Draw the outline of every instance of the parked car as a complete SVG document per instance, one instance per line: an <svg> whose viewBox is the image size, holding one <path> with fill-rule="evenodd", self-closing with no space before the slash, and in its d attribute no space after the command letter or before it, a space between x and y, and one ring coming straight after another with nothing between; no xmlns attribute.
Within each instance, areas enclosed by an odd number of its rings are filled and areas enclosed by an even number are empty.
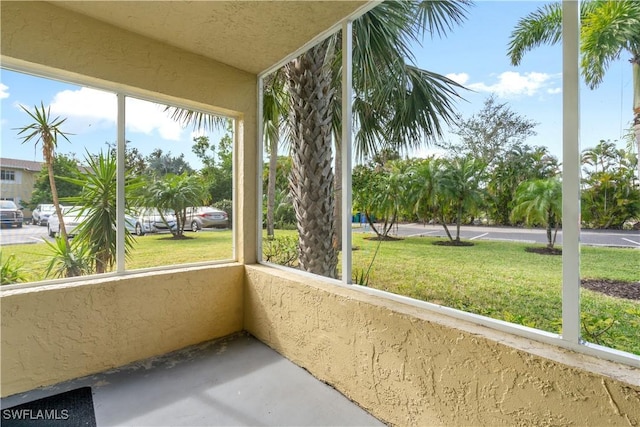
<svg viewBox="0 0 640 427"><path fill-rule="evenodd" d="M185 226L185 230L197 231L206 228L228 228L229 224L228 216L225 211L215 208L207 206L203 206L199 207L191 207L187 208L187 212Z"/></svg>
<svg viewBox="0 0 640 427"><path fill-rule="evenodd" d="M80 213L80 208L73 206L62 207L64 225L68 236L73 237L77 232L77 227L86 219L86 215ZM49 237L55 237L60 235L60 223L57 214L54 213L49 216L47 227L48 227L48 233Z"/></svg>
<svg viewBox="0 0 640 427"><path fill-rule="evenodd" d="M47 225L50 215L56 215L55 210L55 206L52 204L40 204L32 211L32 225L38 225L43 226ZM63 208L63 206L60 207Z"/></svg>
<svg viewBox="0 0 640 427"><path fill-rule="evenodd" d="M130 232L128 233L134 234L135 232L135 226L137 219L131 215L127 214L125 214L125 228Z"/></svg>
<svg viewBox="0 0 640 427"><path fill-rule="evenodd" d="M15 225L17 228L21 228L23 224L23 215L22 208L19 208L13 201L7 200L0 200L0 222L1 226L7 225L11 227Z"/></svg>
<svg viewBox="0 0 640 427"><path fill-rule="evenodd" d="M153 233L163 231L168 231L175 227L176 225L175 215L169 211L163 211L162 216L157 208L142 208L138 210L135 226L135 235L142 236L148 233Z"/></svg>

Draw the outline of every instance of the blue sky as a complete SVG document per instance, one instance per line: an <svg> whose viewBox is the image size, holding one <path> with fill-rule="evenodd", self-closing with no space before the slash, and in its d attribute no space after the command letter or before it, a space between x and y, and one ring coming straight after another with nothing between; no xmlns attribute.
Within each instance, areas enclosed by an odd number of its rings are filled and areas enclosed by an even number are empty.
<svg viewBox="0 0 640 427"><path fill-rule="evenodd" d="M33 143L22 145L15 129L30 124L30 117L20 108L21 104L33 111L33 106L44 102L45 107L51 107L51 117L57 116L68 119L60 128L69 134L70 143L60 137L58 141L58 153L75 153L78 158L83 159L86 150L93 153L107 147L107 143L114 144L117 138L116 121L117 110L115 94L108 92L14 72L2 69L1 75L0 97L2 97L2 157L42 161L41 150L34 150ZM133 98L127 98L126 110L126 139L130 141L130 146L138 148L145 156L157 147L176 156L184 152L186 158L194 168L201 165L197 158L191 151L193 137L198 135L190 128L183 128L168 117L162 106L149 102ZM217 142L220 138L220 134L210 134L211 142Z"/></svg>
<svg viewBox="0 0 640 427"><path fill-rule="evenodd" d="M415 47L416 61L420 67L446 75L473 90L461 93L466 100L458 103L459 111L465 118L478 111L487 97L494 92L500 102L506 102L512 110L540 124L536 128L538 135L528 140L529 145L547 145L553 154L561 158L562 86L561 46L541 47L526 54L521 65L516 67L511 66L506 55L506 48L510 34L518 19L537 8L542 2L516 1L479 1L470 9L469 18L462 26L456 28L444 39L425 39L422 46ZM1 121L2 133L1 156L29 160L41 160L41 153L30 145L21 145L14 129L29 123L28 115L19 109L19 104L31 107L42 102L51 106L52 114L67 118L64 129L74 134L70 137L71 143L59 141L60 153L76 153L81 159L86 148L93 153L116 140L115 120L116 102L114 94L3 70L0 75ZM612 64L602 85L594 92L583 86L581 93L581 144L583 148L594 146L601 139L619 140L630 126L632 101L632 77L627 55L623 54L620 59ZM127 139L145 154L157 147L176 156L183 152L192 166L198 167L199 163L191 152L193 133L191 129L183 129L171 121L159 106L144 101L130 100L127 105ZM429 148L416 153L422 155L430 153ZM211 141L218 142L220 135L214 134ZM445 139L454 138L448 134Z"/></svg>
<svg viewBox="0 0 640 427"><path fill-rule="evenodd" d="M488 95L495 93L500 104L506 102L512 110L540 124L536 127L537 135L527 140L530 145L548 146L551 152L561 159L562 115L562 45L538 47L524 55L522 63L517 67L512 66L506 54L510 35L519 19L536 10L544 2L518 1L478 1L469 11L469 19L461 26L456 28L444 39L425 39L422 46L415 49L416 60L420 67L446 75L473 90L461 94L469 102L459 102L458 106L464 118L479 111ZM624 52L620 59L612 63L602 84L595 90L590 90L582 83L580 92L581 112L581 148L594 147L601 139L620 140L630 126L632 118L632 80L630 54Z"/></svg>

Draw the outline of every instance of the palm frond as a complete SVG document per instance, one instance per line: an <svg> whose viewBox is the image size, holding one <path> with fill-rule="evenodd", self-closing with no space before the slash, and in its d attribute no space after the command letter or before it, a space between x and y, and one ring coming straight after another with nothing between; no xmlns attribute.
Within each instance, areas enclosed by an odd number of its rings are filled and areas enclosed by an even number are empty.
<svg viewBox="0 0 640 427"><path fill-rule="evenodd" d="M417 21L422 29L434 36L443 37L456 26L462 24L467 18L467 9L474 4L470 0L449 1L437 1L429 0L427 1L420 1L418 7Z"/></svg>
<svg viewBox="0 0 640 427"><path fill-rule="evenodd" d="M519 20L511 34L507 50L507 54L511 61L511 64L515 66L519 65L524 54L528 51L543 44L556 44L561 40L562 30L562 8L560 3L554 3L552 4L545 4L525 17Z"/></svg>
<svg viewBox="0 0 640 427"><path fill-rule="evenodd" d="M166 106L164 111L169 114L170 118L181 124L183 126L192 126L194 130L200 130L208 132L225 129L229 119L221 116L206 113L178 107Z"/></svg>
<svg viewBox="0 0 640 427"><path fill-rule="evenodd" d="M621 1L599 1L594 3L590 13L583 18L581 33L581 69L586 82L592 90L601 83L611 62L617 59L624 50L628 50L632 56L640 55L640 2L623 0Z"/></svg>

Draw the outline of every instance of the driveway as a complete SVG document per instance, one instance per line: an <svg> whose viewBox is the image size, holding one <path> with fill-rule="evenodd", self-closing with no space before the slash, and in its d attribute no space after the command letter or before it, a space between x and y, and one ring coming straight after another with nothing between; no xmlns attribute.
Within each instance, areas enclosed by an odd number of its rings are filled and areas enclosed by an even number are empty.
<svg viewBox="0 0 640 427"><path fill-rule="evenodd" d="M31 243L40 243L47 238L47 227L45 226L32 225L27 223L24 223L22 228L14 228L16 227L8 228L2 227L0 230L0 245L22 244Z"/></svg>

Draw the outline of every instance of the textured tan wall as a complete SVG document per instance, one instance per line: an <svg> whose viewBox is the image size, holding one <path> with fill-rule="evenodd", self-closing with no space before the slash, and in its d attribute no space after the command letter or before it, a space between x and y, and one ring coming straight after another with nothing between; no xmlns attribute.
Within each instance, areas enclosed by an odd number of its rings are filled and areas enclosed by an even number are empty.
<svg viewBox="0 0 640 427"><path fill-rule="evenodd" d="M239 261L250 263L256 260L257 148L257 76L220 63L97 21L44 2L27 2L4 1L0 3L0 38L3 65L62 78L73 82L121 91L168 103L179 102L192 108L199 108L226 114L239 120L242 133L239 137L242 142L236 153L237 187L244 190L236 199L238 219L235 224L237 253ZM190 152L191 146L185 146L183 151Z"/></svg>
<svg viewBox="0 0 640 427"><path fill-rule="evenodd" d="M0 301L2 323L1 336L1 395L5 396L98 372L152 356L162 354L194 344L242 331L243 267L235 264L205 268L180 269L173 272L151 273L63 285L54 285L35 288L3 291Z"/></svg>
<svg viewBox="0 0 640 427"><path fill-rule="evenodd" d="M382 420L395 425L587 425L593 426L640 425L640 370L589 357L431 313L399 303L263 266L246 266L245 293L245 329L293 361L336 388Z"/></svg>

